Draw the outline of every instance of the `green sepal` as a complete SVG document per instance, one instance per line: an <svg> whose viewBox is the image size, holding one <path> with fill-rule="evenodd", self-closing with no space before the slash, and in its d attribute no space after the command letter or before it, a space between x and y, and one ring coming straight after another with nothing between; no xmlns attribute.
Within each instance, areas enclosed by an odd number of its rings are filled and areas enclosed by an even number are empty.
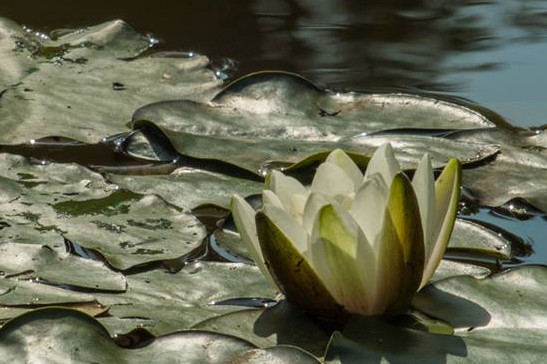
<svg viewBox="0 0 547 364"><path fill-rule="evenodd" d="M341 305L336 302L307 261L298 251L287 237L264 212L258 212L255 217L259 241L267 268L279 288L289 301L307 311L326 319L337 321L345 320L346 315Z"/></svg>
<svg viewBox="0 0 547 364"><path fill-rule="evenodd" d="M393 179L390 190L389 198L386 211L386 229L392 230L395 235L393 238L398 242L402 256L403 262L399 276L401 280L399 292L397 298L394 302L394 306L387 309L390 311L396 311L406 307L419 288L422 278L424 267L425 253L424 238L418 202L414 190L410 181L404 173L400 172Z"/></svg>

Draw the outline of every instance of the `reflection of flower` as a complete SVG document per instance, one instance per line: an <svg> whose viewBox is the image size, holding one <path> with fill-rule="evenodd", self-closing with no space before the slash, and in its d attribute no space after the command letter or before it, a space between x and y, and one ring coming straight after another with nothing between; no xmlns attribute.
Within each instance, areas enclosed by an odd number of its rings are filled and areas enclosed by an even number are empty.
<svg viewBox="0 0 547 364"><path fill-rule="evenodd" d="M318 168L310 187L306 188L295 179L275 171L268 176L263 193L263 208L256 213L240 196L233 196L232 207L235 223L252 256L263 273L274 280L288 299L305 308L327 316L337 315L332 310L336 308L345 312L367 315L381 314L404 307L416 291L427 284L441 260L454 225L461 184L461 168L457 159L450 160L438 179L434 178L429 156L425 155L418 167L411 182L401 170L393 154L392 147L388 144L379 148L371 158L364 176L349 156L340 150L334 150Z"/></svg>

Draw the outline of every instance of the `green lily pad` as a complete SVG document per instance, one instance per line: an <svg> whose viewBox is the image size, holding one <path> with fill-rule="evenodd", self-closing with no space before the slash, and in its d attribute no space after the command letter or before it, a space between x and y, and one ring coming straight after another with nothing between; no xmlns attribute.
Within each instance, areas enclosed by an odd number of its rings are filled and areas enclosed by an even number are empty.
<svg viewBox="0 0 547 364"><path fill-rule="evenodd" d="M495 126L494 122L468 105L452 103L430 97L407 94L380 94L336 93L321 89L298 75L281 72L259 72L242 77L226 87L207 104L183 101L164 102L146 107L136 112L134 120L162 121L166 125L179 124L178 130L183 131L193 130L194 134L211 136L230 135L239 135L246 138L268 138L274 136L281 139L337 141L341 139L382 130L400 128L463 129Z"/></svg>
<svg viewBox="0 0 547 364"><path fill-rule="evenodd" d="M496 142L500 144L501 151L492 162L478 167L466 170L463 176L463 184L471 190L474 197L484 206L499 206L516 198L523 198L540 210L547 213L547 186L545 182L547 178L547 130L525 131L510 131L498 129L486 129L488 130L464 131L455 133L449 136L452 140L487 143Z"/></svg>
<svg viewBox="0 0 547 364"><path fill-rule="evenodd" d="M98 294L94 296L102 303L111 307L109 312L113 317L124 318L128 321L133 321L137 328L136 320L147 320L139 325L155 334L163 334L188 328L206 319L242 309L238 306L214 305L215 302L238 298L259 298L274 299L276 292L254 266L238 263L196 262L186 266L179 272L175 274L155 270L127 276L127 292L118 295ZM119 327L112 326L113 333L121 333Z"/></svg>
<svg viewBox="0 0 547 364"><path fill-rule="evenodd" d="M141 347L132 349L122 348L112 339L104 327L91 317L78 311L59 308L50 308L29 312L6 323L0 330L0 356L8 362L18 363L38 361L56 361L78 363L100 362L104 363L117 362L146 363L155 362L186 363L224 363L228 362L257 363L263 359L269 362L298 363L319 363L314 357L296 348L282 347L267 349L259 349L245 340L226 335L202 331L187 331L154 338Z"/></svg>
<svg viewBox="0 0 547 364"><path fill-rule="evenodd" d="M372 132L397 128L419 128L462 129L496 126L489 118L469 107L422 96L399 94L363 94L353 93L337 94L320 89L297 75L278 72L265 72L246 76L228 86L208 103L188 101L166 101L148 105L136 111L133 117L133 129L148 128L152 125L161 130L180 154L195 158L219 160L259 174L273 162L296 163L310 155L338 148L360 155L368 155L383 143L392 142L404 168L414 168L425 150L429 151L437 167L454 155L464 163L478 161L497 152L496 144L485 144L453 143L447 140L424 136L400 135L396 137L367 135Z"/></svg>
<svg viewBox="0 0 547 364"><path fill-rule="evenodd" d="M126 125L135 109L155 101L179 98L208 101L221 83L208 68L208 58L197 55L170 57L160 55L144 56L143 53L151 47L150 39L139 34L123 21L117 20L65 33L55 39L37 37L9 21L0 21L0 57L10 62L3 62L0 89L3 93L0 99L0 117L5 128L0 140L3 144L22 143L48 136L61 136L89 143L98 142L104 137L127 131Z"/></svg>
<svg viewBox="0 0 547 364"><path fill-rule="evenodd" d="M192 329L212 331L231 335L245 339L262 348L283 344L299 347L319 357L323 355L330 336L303 311L285 301L281 301L276 306L265 309L247 309L229 313L205 320L193 326Z"/></svg>
<svg viewBox="0 0 547 364"><path fill-rule="evenodd" d="M495 232L475 222L462 219L457 219L454 228L448 247L449 251L460 252L471 252L475 254L483 255L508 260L512 257L511 243L506 239Z"/></svg>
<svg viewBox="0 0 547 364"><path fill-rule="evenodd" d="M56 251L47 246L41 246L32 244L0 243L0 269L5 275L28 279L36 279L59 285L66 285L83 288L119 292L125 291L126 287L125 277L121 274L110 270L104 263L78 257L70 254Z"/></svg>
<svg viewBox="0 0 547 364"><path fill-rule="evenodd" d="M5 306L10 306L28 308L53 305L61 305L67 303L81 303L92 302L95 300L92 294L74 291L51 285L39 283L35 281L30 281L4 278L0 280L0 305Z"/></svg>
<svg viewBox="0 0 547 364"><path fill-rule="evenodd" d="M263 176L273 166L281 165L286 167L294 163L298 163L312 155L333 150L338 148L357 155L369 156L381 145L389 142L393 144L395 154L403 169L411 169L416 167L423 154L428 151L433 159L432 163L434 167L441 167L452 157L456 157L464 164L475 163L495 154L499 151L497 146L490 144L465 143L424 136L403 136L397 137L373 136L353 138L352 140L339 142L279 139L272 138L252 139L236 136L228 136L200 135L189 132L180 131L178 124L165 126L156 121L157 126L161 129L177 151L182 155L203 159L205 164L209 160L220 160L226 163L235 165L245 171ZM134 121L133 128L149 127L149 122Z"/></svg>
<svg viewBox="0 0 547 364"><path fill-rule="evenodd" d="M204 228L195 217L172 206L159 197L153 195L143 196L119 189L116 185L107 182L98 174L73 164L59 164L35 165L18 156L1 156L0 189L4 192L0 197L3 202L0 206L3 237L11 242L46 245L58 251L64 250L64 238L102 254L111 265L120 270L150 262L172 259L188 254L200 245L206 233Z"/></svg>
<svg viewBox="0 0 547 364"><path fill-rule="evenodd" d="M67 210L62 210L57 206L55 215L47 213L39 221L43 224L51 225L62 231L64 237L85 247L99 252L107 259L109 263L118 269L123 270L148 262L172 259L188 254L200 245L205 235L204 227L192 215L180 212L170 206L161 198L154 196L146 196L134 202L126 203L126 210L119 211L119 205L106 205L118 213L112 215L87 213L83 215L69 215L64 218L58 218ZM92 204L94 201L76 202L82 206Z"/></svg>
<svg viewBox="0 0 547 364"><path fill-rule="evenodd" d="M149 193L156 194L172 204L187 211L204 204L214 204L229 209L231 197L235 194L246 196L259 193L263 190L263 183L213 172L206 171L185 167L181 167L167 175L134 176L110 174L107 178L112 182L127 190L142 194Z"/></svg>
<svg viewBox="0 0 547 364"><path fill-rule="evenodd" d="M412 302L415 307L429 315L440 318L453 324L458 335L487 341L502 342L517 346L547 344L547 323L544 319L547 302L547 268L540 266L524 266L500 273L486 279L477 279L470 277L456 277L437 282L421 291Z"/></svg>
<svg viewBox="0 0 547 364"><path fill-rule="evenodd" d="M441 262L430 281L430 283L442 280L450 277L461 276L472 276L476 278L485 278L491 274L491 270L485 267L479 266L474 264L455 261L445 260L441 260Z"/></svg>
<svg viewBox="0 0 547 364"><path fill-rule="evenodd" d="M546 353L545 348L547 344L547 325L545 320L547 267L525 266L484 279L462 276L442 280L424 288L415 298L413 302L416 308L434 317L442 319L455 327L455 335L440 335L398 327L377 318L356 318L351 320L342 333L335 333L332 338L326 355L327 363L359 363L363 362L414 363L470 363L489 362L504 363L527 362L541 362Z"/></svg>
<svg viewBox="0 0 547 364"><path fill-rule="evenodd" d="M202 321L218 316L242 310L242 304L252 298L273 299L277 293L254 266L238 263L196 262L186 266L179 272L175 274L158 270L154 270L126 276L127 291L119 293L115 293L95 290L85 293L75 291L66 286L53 286L33 280L0 279L0 312L4 320L20 313L20 309L56 305L70 306L77 304L82 305L92 303L108 308L109 316L101 319L112 334L121 334L138 327L146 329L157 336L189 328ZM218 305L214 303L239 298L240 305ZM100 276L93 278L100 280Z"/></svg>

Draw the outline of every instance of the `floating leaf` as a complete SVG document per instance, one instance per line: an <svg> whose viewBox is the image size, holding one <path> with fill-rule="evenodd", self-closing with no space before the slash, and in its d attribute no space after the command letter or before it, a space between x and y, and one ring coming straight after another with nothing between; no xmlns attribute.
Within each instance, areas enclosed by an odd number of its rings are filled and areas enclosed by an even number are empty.
<svg viewBox="0 0 547 364"><path fill-rule="evenodd" d="M285 301L281 301L276 306L265 309L247 309L229 313L205 320L193 326L192 329L205 330L232 335L249 341L258 346L263 348L282 344L299 347L319 357L323 355L329 337L323 329L306 314L301 310Z"/></svg>
<svg viewBox="0 0 547 364"><path fill-rule="evenodd" d="M545 182L547 178L547 130L527 131L509 131L498 129L486 129L488 130L465 131L452 134L450 138L454 140L486 143L495 141L500 144L501 151L491 163L467 170L463 175L463 182L466 187L470 188L474 196L482 205L491 206L499 206L516 198L523 198L540 210L547 213L547 186Z"/></svg>
<svg viewBox="0 0 547 364"><path fill-rule="evenodd" d="M255 266L238 263L196 262L186 266L179 272L174 274L156 270L128 276L127 280L128 288L126 293L116 295L102 294L94 295L102 303L111 307L109 312L112 316L133 321L136 328L138 320L146 320L139 325L155 334L162 334L188 328L206 319L242 309L236 306L214 305L214 302L237 298L266 298L271 299L275 296L275 292ZM114 325L110 328L115 333L121 333L120 329Z"/></svg>
<svg viewBox="0 0 547 364"><path fill-rule="evenodd" d="M455 335L435 334L398 327L378 318L353 318L342 333L335 333L332 338L326 356L326 363L360 363L368 361L394 363L465 363L494 362L498 363L537 362L543 359L547 342L547 327L545 319L547 268L534 266L518 268L495 276L491 278L477 279L467 276L454 277L440 281L423 289L414 300L416 307L434 317L439 318L451 324L456 328Z"/></svg>
<svg viewBox="0 0 547 364"><path fill-rule="evenodd" d="M51 308L33 311L20 316L6 323L0 330L0 356L8 362L18 363L31 362L38 360L51 362L66 361L73 363L99 362L103 363L118 362L145 363L156 362L191 363L225 363L230 362L247 363L272 362L295 363L319 363L312 356L296 348L281 347L262 350L248 342L231 336L201 331L184 331L152 339L147 345L139 348L126 349L117 345L103 326L91 317L78 311L58 308Z"/></svg>
<svg viewBox="0 0 547 364"><path fill-rule="evenodd" d="M454 156L464 162L473 162L494 154L498 149L492 144L462 144L423 135L371 136L366 134L375 131L398 128L425 128L461 129L496 126L486 116L466 106L422 96L402 94L360 94L356 93L336 94L318 88L299 76L280 72L265 72L246 76L228 86L209 103L202 103L184 100L180 101L166 101L146 106L136 111L133 117L133 129L156 127L161 130L180 154L195 158L219 160L233 164L250 172L257 173L271 162L296 163L310 155L339 148L360 155L371 154L374 149L388 141L395 142L394 148L398 153L404 168L414 167L426 148L438 166Z"/></svg>
<svg viewBox="0 0 547 364"><path fill-rule="evenodd" d="M451 252L471 252L476 254L489 256L507 260L512 258L511 243L499 234L475 222L462 219L457 219L454 228L448 247Z"/></svg>
<svg viewBox="0 0 547 364"><path fill-rule="evenodd" d="M187 211L204 204L214 204L229 209L231 196L236 193L245 196L261 193L263 184L260 182L229 176L223 174L185 167L180 167L168 175L130 176L112 174L108 176L109 180L126 189L138 193L152 193Z"/></svg>
<svg viewBox="0 0 547 364"><path fill-rule="evenodd" d="M1 67L0 86L0 117L5 128L0 138L0 144L22 143L47 136L62 136L86 142L96 142L107 136L127 131L125 124L135 109L155 101L185 97L194 100L209 100L219 84L212 71L207 69L208 61L206 57L180 54L178 58L159 55L144 56L143 52L150 48L150 40L134 31L129 25L119 20L66 33L54 40L34 36L13 23L5 20L0 20L0 56L4 61Z"/></svg>
<svg viewBox="0 0 547 364"><path fill-rule="evenodd" d="M95 261L56 251L45 245L41 246L32 244L0 243L0 270L6 275L15 276L19 278L43 280L50 284L65 285L96 290L124 292L126 288L125 278L122 274L112 271L101 262Z"/></svg>
<svg viewBox="0 0 547 364"><path fill-rule="evenodd" d="M177 258L189 253L200 245L206 233L204 228L194 216L181 212L157 196L144 196L118 189L116 185L105 182L101 176L83 167L72 164L62 164L32 165L19 156L0 157L0 166L5 167L7 177L1 177L4 172L0 172L0 190L7 191L0 208L3 237L8 241L19 243L47 245L59 251L64 249L64 238L84 247L99 252L113 267L122 270L145 263Z"/></svg>

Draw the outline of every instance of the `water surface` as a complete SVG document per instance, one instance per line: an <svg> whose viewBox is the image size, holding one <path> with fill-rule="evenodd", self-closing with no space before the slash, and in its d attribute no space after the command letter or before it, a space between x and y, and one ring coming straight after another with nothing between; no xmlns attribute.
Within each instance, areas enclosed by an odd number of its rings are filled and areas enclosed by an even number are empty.
<svg viewBox="0 0 547 364"><path fill-rule="evenodd" d="M414 1L392 0L388 1L312 0L188 0L177 2L163 0L149 1L136 0L79 2L64 0L50 2L29 0L21 2L4 2L0 15L37 29L76 28L118 18L124 19L140 32L150 32L163 41L161 47L171 50L194 50L212 57L217 67L237 65L235 76L256 70L281 69L300 73L318 82L337 88L359 89L382 88L410 88L447 93L468 98L493 109L520 126L543 125L547 123L547 65L547 2L536 0L518 1Z"/></svg>

